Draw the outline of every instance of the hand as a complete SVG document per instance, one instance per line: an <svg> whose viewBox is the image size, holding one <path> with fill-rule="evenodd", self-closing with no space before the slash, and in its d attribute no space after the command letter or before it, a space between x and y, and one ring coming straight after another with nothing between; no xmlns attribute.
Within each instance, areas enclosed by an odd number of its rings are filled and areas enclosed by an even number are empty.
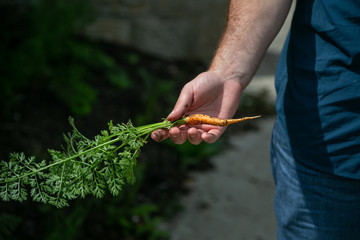
<svg viewBox="0 0 360 240"><path fill-rule="evenodd" d="M170 121L174 121L188 114L200 113L209 115L214 117L225 118L231 118L235 113L238 106L242 90L242 88L239 80L235 78L224 78L218 73L213 71L209 71L201 74L184 86L173 110L166 118ZM162 141L169 137L175 144L182 144L188 139L190 143L197 145L204 141L208 143L214 143L222 134L225 131L226 127L213 126L207 125L199 125L197 126L189 127L185 126L175 127L168 130L162 129L154 131L151 136L156 141Z"/></svg>

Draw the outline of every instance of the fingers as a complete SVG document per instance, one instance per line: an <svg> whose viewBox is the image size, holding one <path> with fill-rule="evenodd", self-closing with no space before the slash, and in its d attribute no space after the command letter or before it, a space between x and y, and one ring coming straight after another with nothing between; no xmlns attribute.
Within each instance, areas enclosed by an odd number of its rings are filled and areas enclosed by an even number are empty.
<svg viewBox="0 0 360 240"><path fill-rule="evenodd" d="M191 144L196 145L198 145L203 141L207 143L213 143L217 141L219 139L223 132L223 130L218 128L212 129L208 131L204 131L203 129L193 127L189 128L185 126L183 126L179 128L174 128L170 129L169 134L170 138L174 143L178 144L182 144L186 142L187 139Z"/></svg>
<svg viewBox="0 0 360 240"><path fill-rule="evenodd" d="M181 126L179 127L175 127L170 129L169 132L169 136L172 141L176 144L183 144L187 139L188 135L187 130L188 128L185 126Z"/></svg>
<svg viewBox="0 0 360 240"><path fill-rule="evenodd" d="M195 145L199 145L203 141L207 143L213 143L217 141L220 137L224 130L218 129L211 129L207 131L197 128L193 127L189 128L185 126L181 126L179 127L175 127L168 130L164 129L160 129L152 132L151 137L154 141L159 142L163 141L169 137L175 144L183 144L188 140L191 144Z"/></svg>
<svg viewBox="0 0 360 240"><path fill-rule="evenodd" d="M188 128L184 126L179 126L181 127L176 127L172 128L169 130L163 129L159 129L152 132L151 137L154 141L159 142L160 142L168 138L168 136L171 140L172 141L177 144L182 144L187 140L188 136L187 130Z"/></svg>
<svg viewBox="0 0 360 240"><path fill-rule="evenodd" d="M203 142L209 143L213 143L217 141L220 137L222 133L219 129L213 129L207 132L202 133L201 136L201 138L205 141Z"/></svg>
<svg viewBox="0 0 360 240"><path fill-rule="evenodd" d="M195 127L193 127L188 130L188 139L191 144L196 145L200 144L201 143L203 139L202 140L201 135L203 132L202 130L194 128Z"/></svg>
<svg viewBox="0 0 360 240"><path fill-rule="evenodd" d="M169 136L169 131L165 129L159 129L157 130L156 130L151 133L151 137L154 141L159 142L160 142L168 138Z"/></svg>

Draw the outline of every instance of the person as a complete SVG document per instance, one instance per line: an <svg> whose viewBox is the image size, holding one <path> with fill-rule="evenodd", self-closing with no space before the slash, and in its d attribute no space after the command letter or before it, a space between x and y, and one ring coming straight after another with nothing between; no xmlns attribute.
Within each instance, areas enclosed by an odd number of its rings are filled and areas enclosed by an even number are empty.
<svg viewBox="0 0 360 240"><path fill-rule="evenodd" d="M278 240L305 239L320 239L333 240L360 239L360 0L297 0L291 27L280 57L275 78L275 85L277 92L276 107L277 115L271 142L271 160L274 179L276 184L275 200L275 210L278 226ZM292 0L231 0L225 30L209 68L184 86L172 111L166 118L171 121L178 119L187 114L200 113L222 118L231 118L237 110L241 95L253 76L266 50L282 26L292 4ZM227 128L203 125L195 127L180 126L169 130L160 130L152 132L152 138L156 141L161 141L169 137L174 143L181 144L187 140L194 145L203 142L214 143Z"/></svg>

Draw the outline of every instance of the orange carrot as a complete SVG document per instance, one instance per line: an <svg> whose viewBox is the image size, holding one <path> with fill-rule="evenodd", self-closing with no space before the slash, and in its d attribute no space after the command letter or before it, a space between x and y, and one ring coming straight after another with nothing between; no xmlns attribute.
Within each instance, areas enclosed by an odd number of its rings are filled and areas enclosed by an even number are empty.
<svg viewBox="0 0 360 240"><path fill-rule="evenodd" d="M222 119L214 117L211 117L207 115L201 114L193 114L184 118L184 124L189 125L194 125L207 124L217 126L227 126L231 124L236 123L243 121L253 119L258 118L261 116L245 117L237 119Z"/></svg>

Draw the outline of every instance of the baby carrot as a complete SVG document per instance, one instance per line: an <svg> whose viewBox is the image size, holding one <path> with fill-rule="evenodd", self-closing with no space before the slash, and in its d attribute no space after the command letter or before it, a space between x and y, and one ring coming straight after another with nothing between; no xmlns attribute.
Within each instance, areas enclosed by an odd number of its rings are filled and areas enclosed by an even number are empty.
<svg viewBox="0 0 360 240"><path fill-rule="evenodd" d="M211 117L207 115L201 114L191 114L193 115L186 116L184 119L184 124L189 125L194 125L207 124L217 126L228 126L228 125L252 119L258 118L261 116L246 117L235 119L222 119L214 117Z"/></svg>

